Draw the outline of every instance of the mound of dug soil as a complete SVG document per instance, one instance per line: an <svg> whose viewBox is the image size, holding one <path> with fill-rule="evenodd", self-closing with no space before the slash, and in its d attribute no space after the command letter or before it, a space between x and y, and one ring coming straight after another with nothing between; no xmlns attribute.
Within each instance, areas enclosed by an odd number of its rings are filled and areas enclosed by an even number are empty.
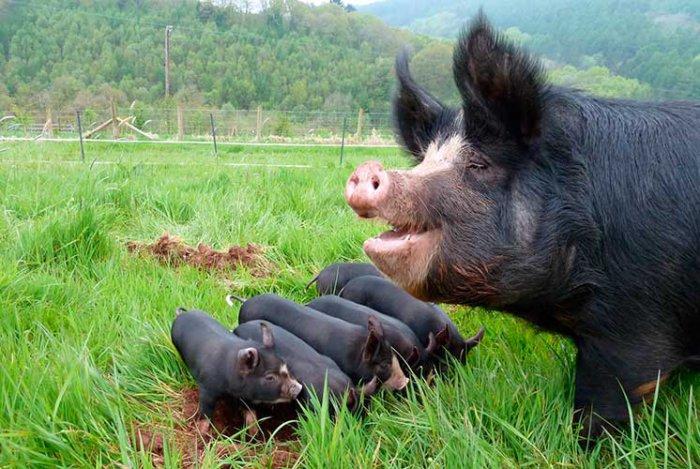
<svg viewBox="0 0 700 469"><path fill-rule="evenodd" d="M245 246L232 246L223 251L218 251L205 244L200 243L195 247L186 244L178 237L165 233L152 244L133 241L127 242L127 249L133 253L150 256L169 266L189 265L204 270L213 270L217 271L234 270L241 266L249 267L255 275L265 275L269 270L269 266L263 255L263 249L259 246L251 243Z"/></svg>
<svg viewBox="0 0 700 469"><path fill-rule="evenodd" d="M252 439L252 443L260 443L273 438L275 443L275 449L261 461L252 446L232 442L223 438L239 434L246 426L243 406L222 400L217 405L211 430L203 434L200 430L201 423L197 416L198 402L198 389L186 389L181 394L175 408L175 420L182 423L175 429L174 442L182 456L183 468L200 467L206 447L212 445L220 458L237 455L245 459L256 460L264 466L276 468L290 467L297 461L298 455L292 448L292 443L296 440L295 431L296 407L292 405L279 405L258 412L258 432ZM138 424L135 428L136 444L138 448L150 453L153 463L160 468L164 465L164 435L157 429Z"/></svg>

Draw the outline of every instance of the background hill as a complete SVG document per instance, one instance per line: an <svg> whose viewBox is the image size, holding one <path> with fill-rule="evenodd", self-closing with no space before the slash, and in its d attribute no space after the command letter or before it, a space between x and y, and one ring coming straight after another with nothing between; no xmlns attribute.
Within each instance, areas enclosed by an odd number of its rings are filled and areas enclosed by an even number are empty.
<svg viewBox="0 0 700 469"><path fill-rule="evenodd" d="M616 74L635 78L651 85L656 98L700 98L700 3L696 0L487 0L475 1L453 0L386 0L359 8L363 11L377 15L391 25L403 27L428 35L451 38L455 36L466 19L473 15L481 5L492 21L501 28L511 28L509 33L519 36L528 47L556 62L586 69L595 66L604 66Z"/></svg>
<svg viewBox="0 0 700 469"><path fill-rule="evenodd" d="M406 42L418 50L430 41L405 31L393 30L378 19L367 15L352 14L335 5L313 7L293 1L270 1L267 10L256 12L246 11L245 2L217 2L224 6L190 0L155 1L133 0L0 0L0 95L5 95L4 107L8 107L10 95L19 104L52 102L54 108L71 105L88 106L105 95L115 95L121 100L159 101L164 95L164 27L172 24L172 88L177 96L191 105L201 104L247 108L257 106L286 109L338 109L362 107L368 109L384 107L392 85L391 70L396 52Z"/></svg>
<svg viewBox="0 0 700 469"><path fill-rule="evenodd" d="M392 69L395 53L406 44L412 48L415 55L412 65L417 78L444 100L453 101L456 95L451 76L452 41L394 28L368 13L350 12L340 6L328 4L314 7L292 0L268 0L263 9L250 7L249 1L141 0L0 0L0 113L36 110L106 109L111 99L124 106L134 101L146 105L172 108L173 99L189 107L284 109L294 111L387 111L394 82ZM657 96L668 88L676 97L697 96L699 59L689 35L697 27L691 13L651 17L645 12L621 22L634 2L624 2L622 10L604 22L595 16L591 5L565 13L563 21L552 22L553 12L547 13L542 0L493 1L488 10L499 25L510 27L506 34L549 57L550 75L558 83L580 87L601 95L640 98ZM449 38L477 7L454 1L435 2L393 0L366 7L390 23ZM164 26L173 25L171 55L172 98L164 99ZM652 31L636 31L641 18L651 18ZM682 12L683 1L662 3L677 6L662 11ZM648 39L644 54L634 52ZM644 80L658 84L654 92ZM562 9L568 2L553 0ZM642 79L625 79L624 74Z"/></svg>

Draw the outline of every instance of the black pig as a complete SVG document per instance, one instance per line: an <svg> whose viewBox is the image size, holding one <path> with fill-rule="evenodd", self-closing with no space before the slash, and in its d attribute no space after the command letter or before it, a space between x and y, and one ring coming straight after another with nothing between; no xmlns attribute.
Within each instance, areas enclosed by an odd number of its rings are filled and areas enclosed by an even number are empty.
<svg viewBox="0 0 700 469"><path fill-rule="evenodd" d="M287 366L272 350L274 343L273 335L269 328L261 326L262 343L242 339L232 334L220 323L202 311L178 309L178 315L172 325L171 338L181 357L198 383L199 389L199 409L200 417L211 420L217 400L224 397L241 399L250 403L263 403L272 404L292 401L297 398L302 389L301 385L288 370Z"/></svg>
<svg viewBox="0 0 700 469"><path fill-rule="evenodd" d="M628 403L635 404L654 393L659 375L663 379L684 363L697 363L700 352L700 106L695 102L643 102L592 97L578 91L549 85L541 62L494 30L482 14L477 17L458 39L454 54L453 77L463 100L460 109L446 107L413 81L405 55L397 59L398 91L393 105L398 138L417 165L407 171L385 171L378 162L363 163L349 178L345 193L348 203L361 217L385 219L394 229L365 242L364 250L381 271L413 294L427 300L483 306L517 315L544 329L569 336L577 348L574 404L584 438L602 433L604 421L629 421Z"/></svg>
<svg viewBox="0 0 700 469"><path fill-rule="evenodd" d="M307 284L307 289L315 282L317 291L321 295L337 295L348 282L354 278L361 276L370 275L382 277L381 273L374 265L366 263L337 263L329 265L325 268Z"/></svg>
<svg viewBox="0 0 700 469"><path fill-rule="evenodd" d="M254 320L264 320L280 326L303 340L318 352L331 358L355 382L370 382L376 375L386 388L396 390L404 389L408 381L401 369L399 362L385 338L382 326L377 318L371 318L366 327L358 326L336 318L331 317L273 294L265 294L246 300L241 307L238 321L242 323Z"/></svg>
<svg viewBox="0 0 700 469"><path fill-rule="evenodd" d="M354 408L358 402L358 396L351 380L337 365L332 359L319 353L297 336L274 324L256 320L241 324L232 332L241 338L261 342L263 338L264 327L268 328L274 336L274 352L285 361L294 377L302 383L303 387L299 399L308 402L313 393L321 398L325 385L330 393L339 399L344 393L348 392L347 403L350 408ZM360 394L366 396L372 395L377 387L377 380L375 379L366 384Z"/></svg>
<svg viewBox="0 0 700 469"><path fill-rule="evenodd" d="M386 339L396 352L402 357L406 364L415 369L427 363L427 353L421 342L409 326L399 320L364 306L334 295L325 295L311 301L307 306L323 313L357 325L366 325L370 317L374 316L381 322Z"/></svg>
<svg viewBox="0 0 700 469"><path fill-rule="evenodd" d="M423 343L428 353L440 356L443 350L447 350L451 355L464 362L470 349L479 344L484 334L483 328L472 338L465 340L447 315L437 306L418 300L387 279L370 276L364 276L351 280L341 292L341 296L349 301L364 305L370 308L397 319L407 325Z"/></svg>

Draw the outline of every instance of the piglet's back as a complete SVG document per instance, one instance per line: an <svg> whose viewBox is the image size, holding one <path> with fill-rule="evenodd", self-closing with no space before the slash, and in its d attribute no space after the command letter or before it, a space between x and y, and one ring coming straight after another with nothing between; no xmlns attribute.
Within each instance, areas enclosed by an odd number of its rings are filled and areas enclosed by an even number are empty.
<svg viewBox="0 0 700 469"><path fill-rule="evenodd" d="M335 368L340 371L335 362L330 358L319 353L300 338L288 331L274 324L269 324L275 339L275 349L281 355L291 360L311 362L315 364L321 364L327 367ZM262 320L255 320L239 324L233 332L241 338L262 342L262 335L260 325Z"/></svg>
<svg viewBox="0 0 700 469"><path fill-rule="evenodd" d="M184 359L204 348L213 346L212 341L225 341L227 337L228 332L224 326L204 312L197 310L183 312L177 316L172 325L171 330L171 338L173 343Z"/></svg>
<svg viewBox="0 0 700 469"><path fill-rule="evenodd" d="M340 294L342 298L361 304L402 321L420 336L419 332L425 329L426 323L439 318L430 305L415 298L388 279L371 276L363 276L350 280Z"/></svg>
<svg viewBox="0 0 700 469"><path fill-rule="evenodd" d="M242 304L238 318L240 323L256 320L266 320L281 327L303 339L310 345L315 348L314 344L309 340L312 336L317 337L327 334L354 333L360 335L364 334L365 328L326 315L307 307L273 294L264 294L251 298Z"/></svg>

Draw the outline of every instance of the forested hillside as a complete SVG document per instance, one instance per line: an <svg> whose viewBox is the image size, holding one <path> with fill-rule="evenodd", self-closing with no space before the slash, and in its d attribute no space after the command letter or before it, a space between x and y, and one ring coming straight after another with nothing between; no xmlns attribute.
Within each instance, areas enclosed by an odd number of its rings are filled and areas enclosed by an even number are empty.
<svg viewBox="0 0 700 469"><path fill-rule="evenodd" d="M393 30L374 17L350 13L333 4L315 8L293 1L271 1L268 9L258 13L246 12L245 7L228 1L224 7L191 0L146 1L139 0L0 0L0 97L0 109L8 106L10 95L16 103L53 104L54 109L70 105L88 106L107 95L114 95L123 101L156 102L164 97L164 32L166 24L172 25L172 89L177 98L191 105L203 104L221 106L227 103L237 108L262 107L285 109L384 109L392 86L391 71L395 54L403 44L410 43L418 51L429 41L409 33Z"/></svg>
<svg viewBox="0 0 700 469"><path fill-rule="evenodd" d="M475 1L453 0L385 0L362 8L362 10L375 14L391 24L434 36L453 38L466 20L482 6L493 22L502 28L509 28L531 49L561 64L568 64L585 69L595 66L604 66L616 74L638 79L651 85L655 96L661 98L700 98L700 1L694 0L491 0Z"/></svg>
<svg viewBox="0 0 700 469"><path fill-rule="evenodd" d="M332 4L314 7L291 0L268 0L263 10L250 11L248 1L199 2L191 0L0 0L0 113L25 109L58 111L91 108L106 109L111 99L119 105L140 104L172 107L173 100L189 107L205 107L249 109L261 106L266 109L341 111L362 109L386 112L394 83L392 68L396 52L407 44L414 52L412 67L418 79L443 100L452 101L456 95L451 72L452 42L392 28L370 14L351 12ZM615 75L603 66L577 68L556 66L549 69L553 81L586 89L601 95L640 98L651 97L651 88L642 82ZM171 97L164 100L164 42L166 25L172 25L171 48ZM511 29L506 32L516 40L541 49L544 36ZM591 55L589 66L604 61ZM554 32L562 25L552 24ZM681 84L684 74L677 74ZM664 55L658 62L670 59Z"/></svg>

